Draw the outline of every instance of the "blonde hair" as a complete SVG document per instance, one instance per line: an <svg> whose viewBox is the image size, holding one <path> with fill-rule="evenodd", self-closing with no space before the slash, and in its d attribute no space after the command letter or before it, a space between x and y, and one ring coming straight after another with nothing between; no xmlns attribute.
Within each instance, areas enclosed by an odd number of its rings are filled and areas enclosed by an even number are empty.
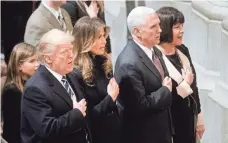
<svg viewBox="0 0 228 143"><path fill-rule="evenodd" d="M91 85L93 78L93 66L94 66L91 58L88 52L89 52L95 43L98 37L96 37L97 34L101 28L104 28L106 36L105 36L107 39L109 31L109 27L105 25L103 21L98 18L91 18L87 16L80 18L76 23L73 30L73 34L75 39L74 44L74 50L76 54L75 62L75 66L81 71L83 79L87 85ZM107 53L103 55L106 59L103 65L103 68L107 78L108 78L108 76L112 71L111 61L107 59Z"/></svg>
<svg viewBox="0 0 228 143"><path fill-rule="evenodd" d="M56 29L53 29L43 35L37 47L38 52L39 56L39 61L40 59L41 63L46 64L44 57L45 55L49 55L55 50L55 46L61 44L65 44L72 43L74 39L74 37L68 33L66 33L60 30Z"/></svg>
<svg viewBox="0 0 228 143"><path fill-rule="evenodd" d="M6 81L4 87L5 87L10 84L15 83L16 85L22 93L24 87L23 83L23 79L22 78L23 74L19 69L20 65L23 63L29 58L35 55L36 53L36 48L33 46L29 44L25 43L18 43L13 49L10 56L9 62L7 68L7 76Z"/></svg>

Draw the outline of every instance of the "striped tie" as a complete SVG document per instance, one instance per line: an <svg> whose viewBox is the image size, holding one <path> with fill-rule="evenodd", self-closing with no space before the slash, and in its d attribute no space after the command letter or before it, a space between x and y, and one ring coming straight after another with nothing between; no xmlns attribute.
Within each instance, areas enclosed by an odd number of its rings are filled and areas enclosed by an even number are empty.
<svg viewBox="0 0 228 143"><path fill-rule="evenodd" d="M58 19L61 26L64 32L65 30L66 32L66 26L64 18L63 19L59 13Z"/></svg>
<svg viewBox="0 0 228 143"><path fill-rule="evenodd" d="M74 95L75 97L74 93L70 87L70 85L65 76L63 76L61 82L62 80L62 82L64 86L64 87L68 93L71 98L71 100Z"/></svg>
<svg viewBox="0 0 228 143"><path fill-rule="evenodd" d="M65 76L63 76L61 80L64 86L64 87L70 96L72 100L74 96L75 98L75 95L71 88L70 89L70 85ZM89 135L86 129L84 130L86 137L86 139L87 143L90 143Z"/></svg>
<svg viewBox="0 0 228 143"><path fill-rule="evenodd" d="M155 66L159 72L162 78L163 81L164 78L164 73L163 68L159 59L156 55L154 51L152 51L152 59Z"/></svg>

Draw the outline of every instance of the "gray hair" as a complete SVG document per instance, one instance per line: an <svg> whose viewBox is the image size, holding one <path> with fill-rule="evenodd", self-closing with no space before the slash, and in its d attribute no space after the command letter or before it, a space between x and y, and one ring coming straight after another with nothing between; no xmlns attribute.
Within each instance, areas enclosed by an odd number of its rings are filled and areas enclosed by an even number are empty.
<svg viewBox="0 0 228 143"><path fill-rule="evenodd" d="M41 63L43 64L47 64L46 63L44 59L44 56L50 55L54 52L57 45L64 44L68 44L73 42L74 38L71 34L65 32L57 29L53 29L43 35L39 42L38 47L37 45L37 50L39 54L39 58Z"/></svg>
<svg viewBox="0 0 228 143"><path fill-rule="evenodd" d="M147 16L155 13L155 10L154 9L142 6L138 6L140 7L137 7L133 9L132 9L127 18L127 25L129 30L131 34L133 34L132 32L134 28L141 25L145 23L145 17Z"/></svg>

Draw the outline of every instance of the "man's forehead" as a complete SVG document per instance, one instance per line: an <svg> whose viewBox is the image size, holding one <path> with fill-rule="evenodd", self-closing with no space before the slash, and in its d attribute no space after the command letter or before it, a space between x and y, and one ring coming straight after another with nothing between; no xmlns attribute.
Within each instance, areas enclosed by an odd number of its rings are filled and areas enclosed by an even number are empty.
<svg viewBox="0 0 228 143"><path fill-rule="evenodd" d="M71 44L58 44L60 45L56 45L56 51L62 51L66 50L74 48L73 47L73 45Z"/></svg>
<svg viewBox="0 0 228 143"><path fill-rule="evenodd" d="M160 23L160 21L156 13L153 14L149 15L148 15L145 20L147 21L145 22L151 25L155 25Z"/></svg>

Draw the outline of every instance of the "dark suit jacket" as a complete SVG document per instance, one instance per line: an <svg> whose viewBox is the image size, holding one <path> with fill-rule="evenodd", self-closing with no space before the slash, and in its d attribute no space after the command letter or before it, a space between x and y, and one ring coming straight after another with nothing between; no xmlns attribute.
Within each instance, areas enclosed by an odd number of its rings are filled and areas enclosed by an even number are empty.
<svg viewBox="0 0 228 143"><path fill-rule="evenodd" d="M27 81L25 86L24 91L22 98L21 112L22 116L21 121L21 136L23 143L64 143L62 142L71 143L86 143L85 136L86 123L85 119L82 114L78 109L73 109L72 101L69 95L65 89L61 84L44 66L40 66L36 73ZM83 94L78 86L80 86L76 81L71 79L71 74L67 75L68 80L76 95L79 102L83 98Z"/></svg>
<svg viewBox="0 0 228 143"><path fill-rule="evenodd" d="M87 85L83 81L80 71L77 69L75 69L75 73L76 79L80 79L80 85L83 85L83 88L85 93L86 99L88 102L88 115L90 123L92 137L93 139L93 143L119 143L120 141L121 127L120 120L117 107L116 102L113 101L110 95L108 95L107 90L107 86L109 82L109 80L106 76L103 69L103 64L106 59L100 56L96 56L93 60L94 67L93 72L93 86L92 87Z"/></svg>
<svg viewBox="0 0 228 143"><path fill-rule="evenodd" d="M171 143L171 129L172 129L169 109L171 105L172 99L171 93L168 88L162 85L162 80L160 75L158 71L152 62L141 48L133 41L129 41L128 43L119 56L116 63L115 70L115 76L119 84L120 90L120 100L124 106L124 115L123 119L124 129L124 137L126 143ZM154 49L157 55L159 55L158 50ZM164 61L160 59L161 63L164 65ZM164 66L164 68L166 74L166 69Z"/></svg>
<svg viewBox="0 0 228 143"><path fill-rule="evenodd" d="M85 16L89 16L87 12L86 13L86 9L82 9L77 3L76 1L67 1L67 3L63 5L62 4L62 8L66 10L69 13L73 27L77 21L78 20L82 17ZM108 36L107 41L106 48L107 53L111 53L111 46L110 39ZM105 20L104 12L100 12L99 10L98 17L102 20L103 20L104 23L106 23Z"/></svg>
<svg viewBox="0 0 228 143"><path fill-rule="evenodd" d="M4 87L2 95L2 112L4 124L3 125L3 138L9 143L19 143L21 142L20 133L20 125L21 109L20 111L21 103L21 98L22 94L21 92L16 85L17 84L12 83Z"/></svg>
<svg viewBox="0 0 228 143"><path fill-rule="evenodd" d="M53 29L56 29L63 30L59 22L53 14L41 3L39 7L35 10L29 18L27 22L24 36L24 40L25 42L34 46L36 46L43 35L47 32ZM67 31L68 31L72 32L73 28L69 14L63 9L61 8L62 15L63 15L66 26Z"/></svg>

